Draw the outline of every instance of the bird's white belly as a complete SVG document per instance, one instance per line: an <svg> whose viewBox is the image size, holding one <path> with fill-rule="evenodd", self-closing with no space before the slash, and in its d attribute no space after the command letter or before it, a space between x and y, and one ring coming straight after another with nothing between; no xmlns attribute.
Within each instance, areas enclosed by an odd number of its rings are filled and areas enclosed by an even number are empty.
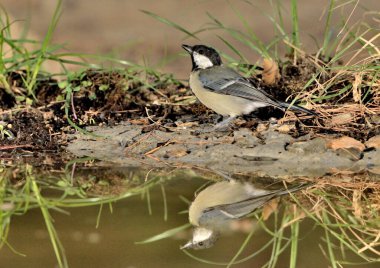
<svg viewBox="0 0 380 268"><path fill-rule="evenodd" d="M244 114L248 114L260 107L264 107L256 102L239 97L229 95L225 95L216 93L203 89L202 85L198 78L198 74L196 71L195 73L191 73L189 82L191 88L193 92L196 96L203 104L217 113L226 116L236 116Z"/></svg>

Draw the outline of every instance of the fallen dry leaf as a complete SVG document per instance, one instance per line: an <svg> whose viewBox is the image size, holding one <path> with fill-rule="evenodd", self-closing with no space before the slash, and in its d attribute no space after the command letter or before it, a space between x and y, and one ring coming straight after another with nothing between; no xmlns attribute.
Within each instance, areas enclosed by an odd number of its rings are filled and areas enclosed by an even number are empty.
<svg viewBox="0 0 380 268"><path fill-rule="evenodd" d="M268 85L272 85L276 83L280 78L281 77L279 71L278 65L274 60L269 58L265 58L262 65L263 69L262 78L264 83Z"/></svg>
<svg viewBox="0 0 380 268"><path fill-rule="evenodd" d="M371 138L367 141L365 143L366 147L369 148L380 148L380 135L376 135L378 136L375 136Z"/></svg>
<svg viewBox="0 0 380 268"><path fill-rule="evenodd" d="M346 136L344 136L339 138L331 140L327 143L327 147L334 150L340 149L344 149L353 148L360 150L358 151L363 151L365 148L364 144L357 140L353 138Z"/></svg>
<svg viewBox="0 0 380 268"><path fill-rule="evenodd" d="M134 125L147 125L149 122L148 118L141 118L139 119L130 119L129 122Z"/></svg>
<svg viewBox="0 0 380 268"><path fill-rule="evenodd" d="M263 206L262 213L263 219L264 221L268 219L273 212L277 210L280 199L279 198L275 198L270 201Z"/></svg>

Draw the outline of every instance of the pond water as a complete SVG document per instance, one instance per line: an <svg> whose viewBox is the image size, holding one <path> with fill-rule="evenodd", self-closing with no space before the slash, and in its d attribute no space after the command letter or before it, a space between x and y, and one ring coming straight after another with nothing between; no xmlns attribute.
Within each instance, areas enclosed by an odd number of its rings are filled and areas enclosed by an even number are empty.
<svg viewBox="0 0 380 268"><path fill-rule="evenodd" d="M366 226L361 234L357 226L364 223L357 214L355 220L351 211L346 215L333 206L328 210L337 213L336 217L329 217L314 208L324 202L327 209L336 201L340 203L343 199L328 194L317 184L282 199L273 213L268 205L232 222L212 248L200 250L180 249L192 236L192 229L189 224L188 209L196 194L219 181L227 180L222 174L190 169L152 170L104 166L88 161L74 165L68 165L66 169L53 168L41 170L30 166L4 167L1 173L2 190L0 197L2 246L0 250L0 267L182 267L226 266L235 262L234 267L326 267L333 264L360 263L359 267L378 267L379 256L375 254L378 243L368 250L355 251L355 246L361 247L355 234L359 233L362 241L373 241L372 233L379 226L378 210L372 210L372 218L364 217ZM347 230L333 221L338 215L346 217ZM236 176L242 181L256 182L258 176ZM345 232L350 232L350 227L354 232L338 237ZM330 220L323 224L318 219ZM265 212L268 219L262 220ZM272 178L263 178L269 182ZM367 213L363 207L362 214ZM365 230L368 237L363 236Z"/></svg>

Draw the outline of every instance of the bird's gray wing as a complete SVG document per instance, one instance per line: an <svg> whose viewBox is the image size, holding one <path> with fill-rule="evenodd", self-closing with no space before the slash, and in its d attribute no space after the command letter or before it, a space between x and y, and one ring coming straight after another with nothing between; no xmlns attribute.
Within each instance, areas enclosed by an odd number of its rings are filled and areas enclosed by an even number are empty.
<svg viewBox="0 0 380 268"><path fill-rule="evenodd" d="M289 194L290 193L295 192L307 187L313 185L313 183L305 183L286 189L282 189L270 191L261 195L256 195L251 198L246 199L238 202L219 205L207 208L203 212L201 217L199 220L200 224L206 224L213 218L221 221L225 220L241 218L251 213L257 209L261 207L270 200L276 197Z"/></svg>
<svg viewBox="0 0 380 268"><path fill-rule="evenodd" d="M264 91L256 87L248 80L233 70L233 69L221 66L210 68L208 69L200 70L199 74L199 78L203 86L210 91L222 94L235 96L255 101L266 103L275 106L281 107L282 106Z"/></svg>
<svg viewBox="0 0 380 268"><path fill-rule="evenodd" d="M226 219L237 219L245 216L251 213L262 206L271 199L277 195L275 194L269 194L271 195L266 195L261 197L249 199L240 202L228 204L225 204L209 208L207 209L212 209L209 211L214 211L213 214L219 214L219 217Z"/></svg>

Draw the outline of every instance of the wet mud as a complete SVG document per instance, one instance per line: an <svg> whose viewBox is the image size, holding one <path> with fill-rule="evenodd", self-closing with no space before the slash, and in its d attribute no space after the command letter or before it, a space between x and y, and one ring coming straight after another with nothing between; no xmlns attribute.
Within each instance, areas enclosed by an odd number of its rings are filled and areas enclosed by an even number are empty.
<svg viewBox="0 0 380 268"><path fill-rule="evenodd" d="M95 136L77 134L71 135L67 150L79 157L92 157L123 166L166 167L164 166L178 167L195 166L228 173L255 173L262 176L319 176L343 172L347 173L370 172L374 174L379 174L380 158L380 150L372 145L360 147L348 144L339 148L333 145L340 140L327 137L311 137L307 135L295 138L288 134L277 131L281 126L274 124L260 125L261 131L254 131L247 129L241 129L225 133L212 132L199 134L199 131L206 131L198 127L179 129L168 132L157 130L143 133L144 127L125 123L111 128L97 127L88 128Z"/></svg>

